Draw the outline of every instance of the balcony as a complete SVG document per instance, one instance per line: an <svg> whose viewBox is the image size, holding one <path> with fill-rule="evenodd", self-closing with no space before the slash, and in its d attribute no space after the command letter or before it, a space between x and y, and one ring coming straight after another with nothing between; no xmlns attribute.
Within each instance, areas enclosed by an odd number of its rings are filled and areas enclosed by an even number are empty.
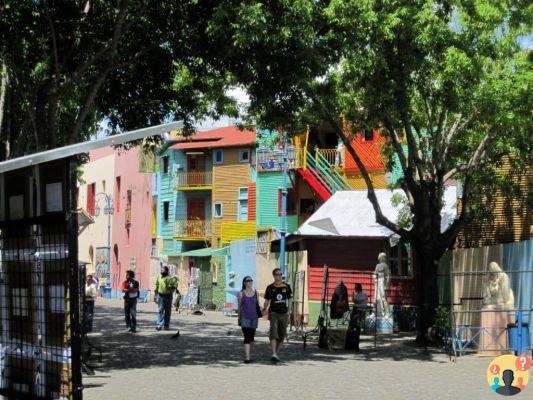
<svg viewBox="0 0 533 400"><path fill-rule="evenodd" d="M189 241L202 240L209 239L211 235L211 220L176 220L174 227L174 238L177 240Z"/></svg>
<svg viewBox="0 0 533 400"><path fill-rule="evenodd" d="M177 190L185 190L183 191L192 190L212 190L212 171L203 171L201 172L176 172L174 180L174 184Z"/></svg>
<svg viewBox="0 0 533 400"><path fill-rule="evenodd" d="M257 152L257 158L258 172L282 171L283 167L283 150L272 150L261 148ZM288 146L288 169L300 168L303 160L302 153L303 155L302 149L295 148L294 146Z"/></svg>

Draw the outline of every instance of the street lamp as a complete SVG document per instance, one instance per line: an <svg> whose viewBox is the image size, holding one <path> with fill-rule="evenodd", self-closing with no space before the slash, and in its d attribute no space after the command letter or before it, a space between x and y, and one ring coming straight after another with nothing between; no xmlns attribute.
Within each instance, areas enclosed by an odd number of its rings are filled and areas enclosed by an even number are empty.
<svg viewBox="0 0 533 400"><path fill-rule="evenodd" d="M283 133L281 139L282 148L274 149L259 148L257 152L257 161L266 169L278 169L280 165L282 168L282 203L281 218L280 241L280 268L283 276L285 279L285 251L285 239L287 231L286 225L287 209L287 178L289 165L295 161L296 149L293 145L289 145L287 142L286 134Z"/></svg>
<svg viewBox="0 0 533 400"><path fill-rule="evenodd" d="M288 167L289 163L294 162L295 158L296 150L294 146L288 145L287 140L286 133L283 133L282 140L283 147L281 152L283 172L282 173L282 200L281 221L280 244L280 267L283 279L285 279L286 275L286 264L285 260L286 256L286 238L287 230L286 226L287 212L287 183Z"/></svg>
<svg viewBox="0 0 533 400"><path fill-rule="evenodd" d="M100 214L100 208L99 204L100 198L104 198L105 205L104 208L104 215L108 215L107 234L107 255L106 278L106 283L105 287L106 293L110 295L111 288L110 269L110 260L111 228L111 216L114 212L113 207L113 200L112 196L102 192L95 194L96 206L94 212L97 218Z"/></svg>

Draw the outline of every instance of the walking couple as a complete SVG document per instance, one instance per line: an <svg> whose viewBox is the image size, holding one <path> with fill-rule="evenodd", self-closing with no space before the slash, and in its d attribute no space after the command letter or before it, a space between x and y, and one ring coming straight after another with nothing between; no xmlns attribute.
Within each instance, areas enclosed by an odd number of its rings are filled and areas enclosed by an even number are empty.
<svg viewBox="0 0 533 400"><path fill-rule="evenodd" d="M244 363L250 363L255 334L258 324L258 319L268 312L270 327L269 337L272 351L271 362L276 363L280 361L278 355L283 341L287 334L287 328L290 316L292 293L290 286L282 281L282 274L280 268L273 269L274 282L266 288L264 307L260 308L257 292L253 287L253 279L247 275L243 280L243 284L242 289L238 296L238 322L241 327L244 337Z"/></svg>

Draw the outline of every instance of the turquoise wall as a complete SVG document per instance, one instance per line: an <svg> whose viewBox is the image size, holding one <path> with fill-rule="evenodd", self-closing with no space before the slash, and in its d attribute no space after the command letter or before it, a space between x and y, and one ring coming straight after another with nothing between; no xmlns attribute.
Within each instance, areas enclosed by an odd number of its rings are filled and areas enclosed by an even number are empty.
<svg viewBox="0 0 533 400"><path fill-rule="evenodd" d="M281 217L278 213L278 189L281 189L282 183L282 171L274 171L272 172L259 172L257 175L257 182L256 191L257 201L256 205L257 209L257 214L256 219L258 227L267 227L271 226L280 229L281 227ZM297 215L291 215L287 217L287 232L290 233L294 231L298 228L298 220ZM292 187L291 179L287 178L287 187Z"/></svg>

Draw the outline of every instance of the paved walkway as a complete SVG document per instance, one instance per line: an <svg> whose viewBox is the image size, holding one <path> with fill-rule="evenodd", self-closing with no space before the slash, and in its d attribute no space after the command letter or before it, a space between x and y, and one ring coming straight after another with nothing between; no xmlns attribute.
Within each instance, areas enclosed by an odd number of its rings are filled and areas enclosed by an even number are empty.
<svg viewBox="0 0 533 400"><path fill-rule="evenodd" d="M170 339L174 331L154 331L156 304L139 304L139 331L136 335L125 332L121 301L99 299L96 308L95 331L90 337L91 342L105 349L103 363L94 376L83 376L85 400L151 399L263 399L270 400L296 398L308 400L323 399L493 399L497 396L490 392L486 383L485 372L489 362L488 358L464 357L456 363L450 362L446 356L439 354L428 356L405 342L386 342L376 351L369 337L361 354L323 351L311 343L304 352L301 343L292 342L283 348L280 356L284 362L273 366L269 361L267 333L268 321L261 321L254 356L256 362L248 365L242 363L242 336L235 319L213 312L203 316L173 314L172 329L179 327L181 335L177 340Z"/></svg>

